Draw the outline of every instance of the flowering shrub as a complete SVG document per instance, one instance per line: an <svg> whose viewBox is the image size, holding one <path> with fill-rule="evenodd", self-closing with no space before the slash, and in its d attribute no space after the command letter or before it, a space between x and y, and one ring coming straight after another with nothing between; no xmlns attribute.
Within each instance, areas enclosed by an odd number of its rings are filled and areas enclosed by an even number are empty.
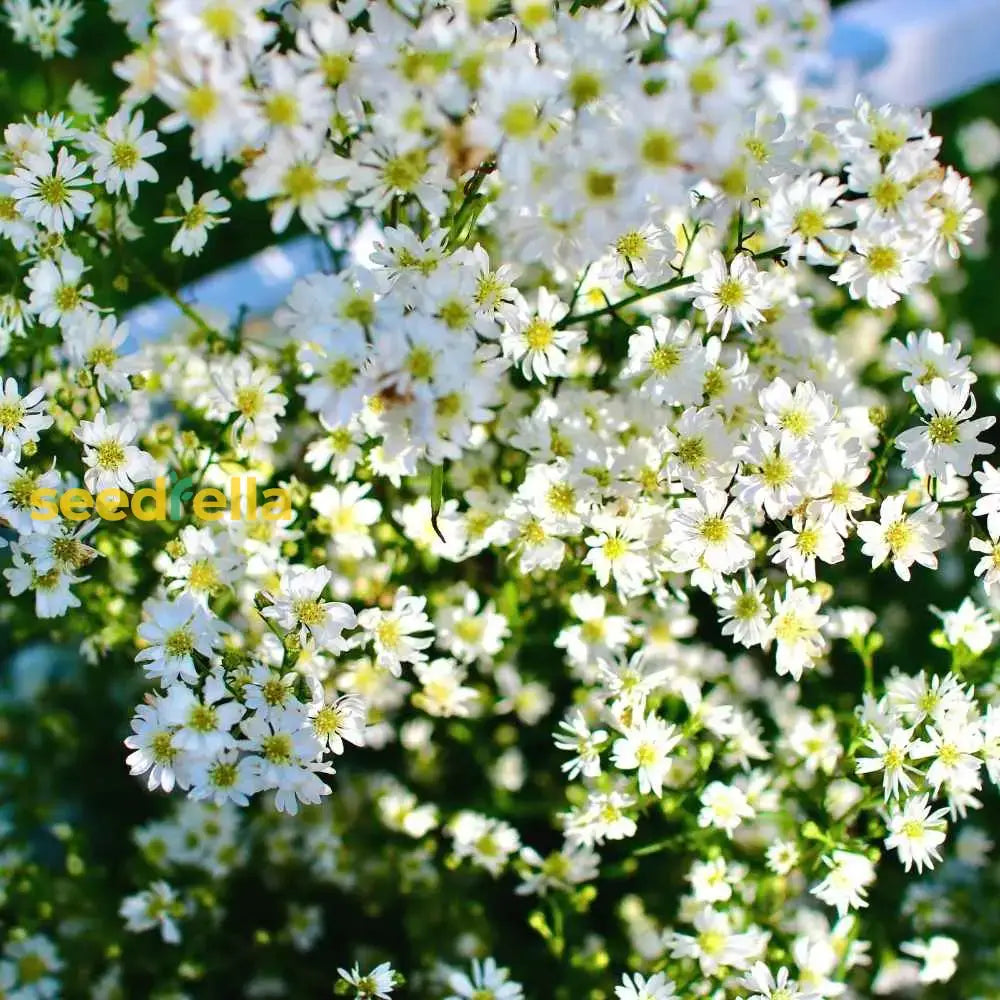
<svg viewBox="0 0 1000 1000"><path fill-rule="evenodd" d="M987 826L1000 773L1000 713L992 648L1000 586L1000 481L976 355L934 326L936 274L950 281L979 216L968 180L942 164L927 114L850 99L820 68L828 11L815 0L605 3L348 1L108 0L85 15L130 40L110 86L51 84L46 109L5 127L0 192L3 251L0 513L6 530L4 627L16 652L5 719L2 993L14 997L374 997L820 1000L922 990L926 996L995 996L999 971ZM264 208L272 231L312 230L330 265L298 280L274 315L222 317L185 297L182 278L215 267L215 241L251 231ZM73 0L5 0L12 35L42 58L72 59L84 8ZM122 307L152 293L172 299L184 316L164 340L137 344ZM141 492L158 479L220 494L213 516L189 504L168 518L144 513ZM286 518L254 517L256 483L291 498Z"/></svg>

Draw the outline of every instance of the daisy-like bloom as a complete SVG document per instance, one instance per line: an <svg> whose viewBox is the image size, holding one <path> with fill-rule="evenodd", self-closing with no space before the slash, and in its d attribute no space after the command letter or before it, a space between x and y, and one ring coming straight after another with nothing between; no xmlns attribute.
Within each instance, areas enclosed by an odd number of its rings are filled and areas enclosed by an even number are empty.
<svg viewBox="0 0 1000 1000"><path fill-rule="evenodd" d="M889 342L887 360L891 366L906 373L902 381L902 388L907 392L913 392L917 386L928 385L935 379L943 379L952 386L964 383L971 385L977 378L970 368L971 358L961 355L961 346L956 342L947 342L940 332L925 329L918 334L914 332L907 333L905 343L894 338Z"/></svg>
<svg viewBox="0 0 1000 1000"><path fill-rule="evenodd" d="M873 567L878 567L889 558L899 578L910 580L910 568L914 562L934 570L938 563L934 553L943 546L943 527L936 503L929 503L908 516L903 510L906 500L906 494L898 494L886 498L881 504L878 522L870 521L860 522L856 528L863 543L862 552L872 559Z"/></svg>
<svg viewBox="0 0 1000 1000"><path fill-rule="evenodd" d="M92 154L95 182L105 184L108 194L116 194L124 187L130 199L135 200L138 196L139 182L154 182L158 180L158 172L145 160L162 152L166 147L158 139L154 129L143 133L143 116L140 111L131 118L127 109L122 109L105 123L103 130L85 134L82 140L83 144Z"/></svg>
<svg viewBox="0 0 1000 1000"><path fill-rule="evenodd" d="M915 784L911 775L918 773L916 768L907 762L913 757L913 729L897 727L890 732L888 741L877 728L872 727L864 742L865 746L873 752L874 756L856 758L856 770L858 774L868 774L882 771L884 794L886 801L914 788Z"/></svg>
<svg viewBox="0 0 1000 1000"><path fill-rule="evenodd" d="M1000 537L1000 468L996 468L988 462L984 462L981 469L974 473L974 477L979 486L981 494L976 503L972 513L987 519L987 529L992 538Z"/></svg>
<svg viewBox="0 0 1000 1000"><path fill-rule="evenodd" d="M523 880L516 890L518 895L534 895L545 896L550 889L565 891L577 885L587 883L597 876L600 860L599 855L591 848L584 845L565 844L560 850L551 852L544 857L530 847L522 847L517 858L526 868L518 872Z"/></svg>
<svg viewBox="0 0 1000 1000"><path fill-rule="evenodd" d="M26 154L14 171L12 194L18 212L23 218L37 223L49 231L61 233L74 227L76 220L87 215L93 203L93 196L85 189L91 181L86 177L87 161L79 161L64 147L60 147L55 161L48 151Z"/></svg>
<svg viewBox="0 0 1000 1000"><path fill-rule="evenodd" d="M630 275L641 285L648 286L659 283L669 273L670 263L676 252L676 243L669 230L650 226L629 230L619 236L614 242L614 257L609 271L619 281Z"/></svg>
<svg viewBox="0 0 1000 1000"><path fill-rule="evenodd" d="M700 827L712 827L723 830L730 838L745 819L754 818L755 811L744 792L737 786L714 780L706 786L700 796L701 808L697 820Z"/></svg>
<svg viewBox="0 0 1000 1000"><path fill-rule="evenodd" d="M623 31L634 21L643 37L648 38L651 32L656 33L662 33L666 31L666 25L667 11L660 0L606 0L603 9L620 15L620 24Z"/></svg>
<svg viewBox="0 0 1000 1000"><path fill-rule="evenodd" d="M844 541L831 524L822 520L808 517L804 519L794 518L792 530L780 532L776 537L775 543L767 552L775 565L784 565L790 577L797 580L816 581L816 559L828 564L840 562L844 557Z"/></svg>
<svg viewBox="0 0 1000 1000"><path fill-rule="evenodd" d="M129 419L118 422L110 422L103 408L98 411L93 421L82 420L74 433L84 446L83 462L88 467L83 479L91 495L117 488L129 493L134 492L136 484L156 476L157 465L150 454L132 443L139 434L138 424Z"/></svg>
<svg viewBox="0 0 1000 1000"><path fill-rule="evenodd" d="M345 741L357 746L363 746L366 721L366 708L364 700L355 695L344 695L331 702L326 702L320 685L316 697L310 704L308 712L309 724L320 743L331 752L339 755L344 753Z"/></svg>
<svg viewBox="0 0 1000 1000"><path fill-rule="evenodd" d="M746 540L749 529L749 521L744 510L738 503L730 502L726 492L714 490L704 490L698 498L686 498L678 502L676 512L671 518L666 544L673 553L675 561L686 566L707 568L712 573L731 574L749 563L753 557L753 549Z"/></svg>
<svg viewBox="0 0 1000 1000"><path fill-rule="evenodd" d="M521 985L509 978L509 970L498 966L493 957L488 957L482 963L477 959L472 960L471 976L463 972L453 972L448 976L447 987L451 992L444 1000L510 1000L523 1000L523 991Z"/></svg>
<svg viewBox="0 0 1000 1000"><path fill-rule="evenodd" d="M787 967L781 966L776 976L765 963L757 961L742 981L743 988L754 992L747 1000L821 1000L821 994L810 990L806 991L799 989L797 983L791 979Z"/></svg>
<svg viewBox="0 0 1000 1000"><path fill-rule="evenodd" d="M21 536L18 543L23 552L30 556L33 571L42 576L55 570L69 577L90 563L98 554L97 550L82 540L98 527L98 521L93 519L75 526L61 521L59 530L49 534L37 533Z"/></svg>
<svg viewBox="0 0 1000 1000"><path fill-rule="evenodd" d="M140 933L154 928L159 929L163 942L170 944L178 944L181 940L181 934L176 920L185 913L185 907L171 886L163 880L157 880L152 883L148 889L123 899L118 914L124 919L126 929L132 932Z"/></svg>
<svg viewBox="0 0 1000 1000"><path fill-rule="evenodd" d="M650 574L647 538L648 527L640 516L619 517L601 512L592 518L591 525L596 534L584 537L589 550L583 561L585 565L590 565L602 586L606 586L612 576L622 596L639 593Z"/></svg>
<svg viewBox="0 0 1000 1000"><path fill-rule="evenodd" d="M439 610L434 621L438 643L460 662L471 663L478 661L489 662L501 652L504 641L510 634L506 617L496 612L493 602L483 604L478 593L470 587L456 594L462 599L460 604L449 603Z"/></svg>
<svg viewBox="0 0 1000 1000"><path fill-rule="evenodd" d="M918 246L891 221L872 221L855 229L852 240L856 253L850 253L830 279L835 283L847 286L852 299L865 299L874 308L886 308L892 305L926 278L928 269Z"/></svg>
<svg viewBox="0 0 1000 1000"><path fill-rule="evenodd" d="M699 337L693 336L689 321L685 320L675 323L662 316L655 316L651 326L642 326L629 338L628 361L622 372L624 376L643 376L640 392L651 397L658 402L670 405L684 405L700 403L704 394L704 382L707 365L707 353Z"/></svg>
<svg viewBox="0 0 1000 1000"><path fill-rule="evenodd" d="M53 467L42 473L30 468L23 468L9 456L0 453L0 517L4 518L14 530L23 535L28 535L39 530L39 525L44 523L33 517L33 513L39 513L41 506L35 499L35 492L41 490L58 490L61 480L58 471Z"/></svg>
<svg viewBox="0 0 1000 1000"><path fill-rule="evenodd" d="M827 622L827 616L818 613L822 598L803 588L797 588L789 581L783 594L775 593L773 615L770 625L770 635L776 642L776 670L779 675L789 674L798 682L804 669L811 668L827 647L820 628Z"/></svg>
<svg viewBox="0 0 1000 1000"><path fill-rule="evenodd" d="M969 383L963 381L956 386L941 378L934 378L929 385L916 385L914 395L927 417L925 426L907 429L897 436L896 447L904 452L900 463L920 477L932 476L947 479L955 475L966 477L970 475L977 456L992 454L994 446L976 439L996 422L993 416L971 419L977 408Z"/></svg>
<svg viewBox="0 0 1000 1000"><path fill-rule="evenodd" d="M181 215L164 215L156 219L157 223L181 225L172 240L170 247L171 252L180 253L186 256L198 255L206 245L209 231L221 224L228 222L230 218L219 215L231 207L229 200L221 196L216 189L208 190L195 201L191 179L186 177L178 187L176 193L181 209Z"/></svg>
<svg viewBox="0 0 1000 1000"><path fill-rule="evenodd" d="M123 741L125 746L133 751L125 760L133 776L148 775L147 785L150 791L161 788L166 792L171 792L179 778L183 788L187 784L180 750L173 742L174 729L163 720L159 711L159 699L155 699L153 704L138 705L131 723L133 733Z"/></svg>
<svg viewBox="0 0 1000 1000"><path fill-rule="evenodd" d="M239 741L239 747L250 754L250 773L256 781L256 791L274 790L275 809L296 816L300 804L315 805L333 790L319 775L335 773L333 767L318 760L323 748L300 711L287 711L269 717L256 713L244 719L239 725L247 739Z"/></svg>
<svg viewBox="0 0 1000 1000"><path fill-rule="evenodd" d="M173 745L190 757L203 759L215 757L221 752L234 748L237 743L231 729L242 719L246 712L245 705L232 697L219 673L213 673L206 678L200 695L183 683L176 683L168 687L158 706L160 717L172 730Z"/></svg>
<svg viewBox="0 0 1000 1000"><path fill-rule="evenodd" d="M276 233L284 232L296 211L308 228L314 232L341 215L348 206L345 188L350 162L329 151L318 153L288 145L276 144L258 158L244 174L247 185L247 196L254 200L268 200L272 209L271 229Z"/></svg>
<svg viewBox="0 0 1000 1000"><path fill-rule="evenodd" d="M941 935L935 935L926 941L915 940L902 943L900 950L904 953L923 962L919 975L919 982L926 984L949 981L957 970L957 959L959 952L959 944L952 938Z"/></svg>
<svg viewBox="0 0 1000 1000"><path fill-rule="evenodd" d="M728 581L715 592L714 599L723 626L722 633L732 637L734 641L748 647L762 645L768 641L770 614L766 598L764 581L755 581L748 572L742 584L735 580Z"/></svg>
<svg viewBox="0 0 1000 1000"><path fill-rule="evenodd" d="M914 741L911 756L917 760L933 759L924 778L936 796L944 783L950 788L979 788L979 775L982 761L979 755L983 748L983 733L977 725L969 725L965 719L944 716L937 726L928 724L926 728L927 739Z"/></svg>
<svg viewBox="0 0 1000 1000"><path fill-rule="evenodd" d="M213 389L208 392L204 400L206 415L215 420L232 420L231 434L241 448L251 448L258 442L269 443L277 440L279 429L278 417L284 414L287 397L276 390L281 384L281 378L265 367L255 367L247 356L241 355L211 369Z"/></svg>
<svg viewBox="0 0 1000 1000"><path fill-rule="evenodd" d="M38 442L41 432L52 425L53 419L46 411L45 390L42 385L21 396L17 381L9 376L4 382L0 398L0 443L3 453L17 463L20 459L23 444Z"/></svg>
<svg viewBox="0 0 1000 1000"><path fill-rule="evenodd" d="M847 248L849 237L843 227L849 220L849 212L835 203L847 189L834 178L815 173L798 177L786 185L779 185L767 207L766 217L768 229L774 234L776 244L787 246L787 259L794 262L804 257L808 264L833 265L836 261L834 254Z"/></svg>
<svg viewBox="0 0 1000 1000"><path fill-rule="evenodd" d="M310 497L310 505L318 515L315 523L318 530L329 535L338 556L354 559L375 555L375 549L369 528L380 519L382 509L381 504L368 496L372 484L361 484L351 481L341 489L328 484Z"/></svg>
<svg viewBox="0 0 1000 1000"><path fill-rule="evenodd" d="M83 582L88 578L78 577L55 566L45 572L39 572L34 563L26 559L19 548L11 546L12 565L3 571L11 595L16 596L33 589L35 596L35 615L41 619L61 617L70 609L81 606L81 600L70 590L73 585Z"/></svg>
<svg viewBox="0 0 1000 1000"><path fill-rule="evenodd" d="M959 258L962 245L969 245L974 241L970 230L975 222L982 217L982 211L974 204L970 180L962 176L951 167L947 167L944 179L931 199L932 217L937 230L936 244L941 262L948 258L955 260Z"/></svg>
<svg viewBox="0 0 1000 1000"><path fill-rule="evenodd" d="M130 333L128 323L119 324L113 315L103 315L96 310L89 310L78 318L64 325L64 346L72 364L81 369L87 369L94 376L99 396L104 399L109 392L121 397L127 396L131 387L130 376L138 371L134 356L122 358L118 353Z"/></svg>
<svg viewBox="0 0 1000 1000"><path fill-rule="evenodd" d="M890 814L888 826L889 834L885 840L886 847L897 851L906 871L915 865L918 871L922 871L924 867L933 868L935 861L940 861L941 857L937 849L946 839L946 824L947 808L932 811L927 794L909 798L902 808Z"/></svg>
<svg viewBox="0 0 1000 1000"><path fill-rule="evenodd" d="M349 971L338 967L338 975L350 985L355 992L355 1000L388 1000L395 986L395 974L390 962L384 962L362 975L358 963Z"/></svg>
<svg viewBox="0 0 1000 1000"><path fill-rule="evenodd" d="M93 291L91 285L83 283L83 275L88 269L82 258L64 249L53 259L44 259L35 264L25 279L25 284L31 291L28 308L44 326L51 327L61 324L68 325L80 319L95 306L88 300Z"/></svg>
<svg viewBox="0 0 1000 1000"><path fill-rule="evenodd" d="M554 737L555 746L561 750L571 752L576 755L561 765L569 780L573 780L579 775L590 778L598 776L601 772L601 764L600 753L609 736L605 729L591 730L582 713L578 710L571 719L561 721Z"/></svg>
<svg viewBox="0 0 1000 1000"><path fill-rule="evenodd" d="M662 971L647 978L637 973L632 975L622 974L622 984L615 987L616 1000L675 1000L677 996L675 985Z"/></svg>
<svg viewBox="0 0 1000 1000"><path fill-rule="evenodd" d="M221 631L220 623L187 593L174 601L149 601L144 609L150 618L139 625L138 632L145 645L136 656L137 661L143 664L147 677L159 679L165 688L181 679L193 684L199 677L194 658L195 652L208 659L216 648Z"/></svg>
<svg viewBox="0 0 1000 1000"><path fill-rule="evenodd" d="M691 290L694 307L705 313L707 327L710 331L721 317L721 335L724 340L734 321L749 331L763 319L763 309L767 307L768 301L765 291L765 279L751 255L745 252L737 253L728 267L720 251L712 251L708 267L700 273Z"/></svg>
<svg viewBox="0 0 1000 1000"><path fill-rule="evenodd" d="M658 798L662 796L663 782L672 764L670 753L680 740L676 727L663 721L654 714L649 714L637 724L626 728L621 738L616 739L612 747L612 764L621 770L637 770L640 794L654 793Z"/></svg>
<svg viewBox="0 0 1000 1000"><path fill-rule="evenodd" d="M557 323L569 313L569 308L545 288L539 288L537 308L533 313L522 298L517 305L504 313L504 324L500 339L503 354L519 366L525 378L538 380L544 384L550 376L562 376L566 374L567 354L580 345L584 335L578 331L557 328Z"/></svg>
<svg viewBox="0 0 1000 1000"><path fill-rule="evenodd" d="M949 645L956 646L963 644L976 655L981 655L992 645L994 634L1000 630L1000 625L989 610L978 607L971 598L965 597L956 611L942 612L932 606L931 610L942 620L945 637Z"/></svg>
<svg viewBox="0 0 1000 1000"><path fill-rule="evenodd" d="M988 539L972 538L969 542L969 550L981 553L983 557L977 562L974 572L977 577L982 577L983 584L988 594L993 597L994 591L1000 591L1000 536L994 534Z"/></svg>
<svg viewBox="0 0 1000 1000"><path fill-rule="evenodd" d="M358 617L358 623L369 635L374 644L377 663L387 669L396 677L400 677L403 662L415 663L426 661L427 655L422 651L432 644L433 637L418 634L422 632L432 631L433 627L425 612L426 598L411 595L406 588L400 588L395 595L392 609L386 610L375 608L364 609Z"/></svg>
<svg viewBox="0 0 1000 1000"><path fill-rule="evenodd" d="M830 856L824 856L823 861L830 869L825 878L810 890L812 894L829 905L835 906L840 916L844 918L850 909L854 909L867 907L867 887L875 881L875 868L867 856L842 850L834 850Z"/></svg>
<svg viewBox="0 0 1000 1000"><path fill-rule="evenodd" d="M279 591L271 604L261 609L262 616L274 622L285 631L296 635L300 643L304 643L310 635L320 647L335 653L345 648L341 633L358 625L358 619L351 607L345 603L322 601L321 595L333 577L331 571L325 567L308 568L293 565L282 576Z"/></svg>

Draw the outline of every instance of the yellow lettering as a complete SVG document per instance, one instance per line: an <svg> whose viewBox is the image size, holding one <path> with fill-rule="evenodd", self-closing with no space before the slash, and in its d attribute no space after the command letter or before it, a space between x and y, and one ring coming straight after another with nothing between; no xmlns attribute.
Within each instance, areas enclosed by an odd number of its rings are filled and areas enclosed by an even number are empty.
<svg viewBox="0 0 1000 1000"><path fill-rule="evenodd" d="M58 510L58 506L56 501L57 491L53 488L40 488L33 491L30 496L31 516L33 520L47 521L55 519Z"/></svg>
<svg viewBox="0 0 1000 1000"><path fill-rule="evenodd" d="M226 509L226 500L224 495L220 490L213 488L206 488L195 493L193 500L193 512L195 517L201 521L214 522L221 520L221 511Z"/></svg>
<svg viewBox="0 0 1000 1000"><path fill-rule="evenodd" d="M262 491L265 502L260 510L265 520L274 521L285 519L291 520L292 514L289 491L279 488L273 488Z"/></svg>
<svg viewBox="0 0 1000 1000"><path fill-rule="evenodd" d="M60 499L59 507L63 517L69 521L80 522L87 520L89 511L93 505L94 499L86 490L79 488L73 488L66 491Z"/></svg>
<svg viewBox="0 0 1000 1000"><path fill-rule="evenodd" d="M139 520L143 521L166 520L166 480L159 476L154 482L154 486L141 488L132 496L131 507L132 514ZM143 500L152 499L153 503L151 507L143 507Z"/></svg>
<svg viewBox="0 0 1000 1000"><path fill-rule="evenodd" d="M96 512L100 518L111 521L119 521L124 519L126 515L122 508L128 505L128 497L124 490L118 487L100 491L96 498Z"/></svg>

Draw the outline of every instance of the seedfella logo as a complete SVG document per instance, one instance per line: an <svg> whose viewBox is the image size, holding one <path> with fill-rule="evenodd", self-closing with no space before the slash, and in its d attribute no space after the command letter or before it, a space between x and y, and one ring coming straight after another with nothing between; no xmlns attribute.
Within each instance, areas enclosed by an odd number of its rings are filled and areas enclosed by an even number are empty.
<svg viewBox="0 0 1000 1000"><path fill-rule="evenodd" d="M118 487L100 491L96 496L81 488L73 488L60 493L52 488L37 489L31 495L32 519L38 521L50 521L61 515L65 520L80 522L95 516L111 521L122 521L128 513L140 521L180 521L186 516L189 502L192 514L198 521L215 522L227 515L229 520L266 521L290 520L292 516L291 496L287 490L274 487L265 489L258 495L256 478L230 477L228 498L221 488L209 487L195 489L193 478L186 476L172 483L165 476L154 479L153 485L140 488L131 496Z"/></svg>

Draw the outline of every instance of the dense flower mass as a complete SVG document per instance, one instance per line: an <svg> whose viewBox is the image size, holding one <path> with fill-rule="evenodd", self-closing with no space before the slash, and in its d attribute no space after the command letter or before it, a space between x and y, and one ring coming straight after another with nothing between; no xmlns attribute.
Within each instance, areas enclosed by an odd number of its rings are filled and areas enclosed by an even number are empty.
<svg viewBox="0 0 1000 1000"><path fill-rule="evenodd" d="M14 915L3 923L0 994L14 996L310 996L494 998L834 1000L950 982L943 996L995 996L998 963L965 952L958 906L992 847L976 820L1000 781L1000 703L992 648L1000 605L1000 472L992 465L995 399L968 343L936 326L935 281L954 276L981 217L969 181L943 162L928 114L854 98L821 67L829 13L819 0L632 2L109 0L86 12L129 36L111 98L79 81L45 110L6 125L0 157L0 232L7 285L1 301L0 485L6 618L19 645L58 641L78 680L106 689L107 711L78 723L71 704L46 731L57 742L85 723L125 743L112 780L164 808L128 829L129 877L115 873L115 909L102 915L38 879L38 826L65 845L69 875L84 879L82 806L11 814L0 869ZM270 315L220 314L184 292L182 277L213 269L213 246L264 212L272 233L314 233L318 261ZM5 0L12 35L43 57L71 55L83 5L72 0ZM151 294L171 299L181 317L163 339L139 344L121 307ZM256 493L272 488L288 499L283 517L261 517ZM251 899L254 877L279 893L281 916ZM154 484L163 481L170 501L157 515Z"/></svg>

